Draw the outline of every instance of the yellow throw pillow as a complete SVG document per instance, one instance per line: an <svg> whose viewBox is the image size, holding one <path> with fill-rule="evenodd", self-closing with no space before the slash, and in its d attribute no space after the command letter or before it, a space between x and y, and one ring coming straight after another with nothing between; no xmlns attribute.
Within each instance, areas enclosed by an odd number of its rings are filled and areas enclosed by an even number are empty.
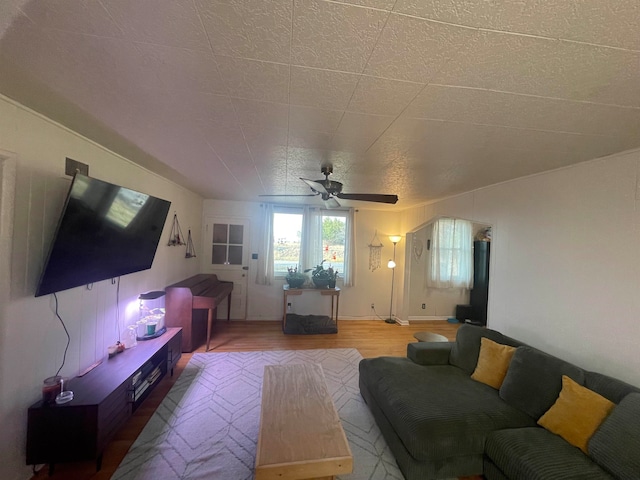
<svg viewBox="0 0 640 480"><path fill-rule="evenodd" d="M496 389L500 388L503 382L513 355L516 349L515 347L499 344L485 337L482 337L480 351L476 368L471 376L472 379L486 384Z"/></svg>
<svg viewBox="0 0 640 480"><path fill-rule="evenodd" d="M587 442L614 407L614 403L596 393L578 384L567 376L562 375L562 389L557 400L543 416L538 420L538 424L553 433L560 436L570 444L579 448L587 454Z"/></svg>

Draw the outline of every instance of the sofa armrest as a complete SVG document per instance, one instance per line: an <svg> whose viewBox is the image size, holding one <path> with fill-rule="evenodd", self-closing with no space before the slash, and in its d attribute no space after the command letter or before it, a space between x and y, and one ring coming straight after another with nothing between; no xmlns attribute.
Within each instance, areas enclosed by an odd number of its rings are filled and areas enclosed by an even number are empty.
<svg viewBox="0 0 640 480"><path fill-rule="evenodd" d="M415 363L421 365L449 365L449 357L453 343L454 342L417 342L407 344L407 357Z"/></svg>

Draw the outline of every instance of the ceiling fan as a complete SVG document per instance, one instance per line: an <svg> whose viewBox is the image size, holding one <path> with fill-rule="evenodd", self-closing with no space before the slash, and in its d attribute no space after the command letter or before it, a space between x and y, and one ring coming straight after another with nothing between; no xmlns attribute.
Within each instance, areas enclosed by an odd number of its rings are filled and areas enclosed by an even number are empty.
<svg viewBox="0 0 640 480"><path fill-rule="evenodd" d="M321 167L321 173L326 177L322 180L312 180L299 178L308 185L313 193L304 195L287 194L275 195L259 195L262 197L281 196L279 197L299 197L316 196L320 195L327 208L335 208L340 207L340 203L335 199L354 200L393 204L397 203L398 199L398 195L376 194L354 194L342 193L343 184L339 182L330 180L328 178L333 172L333 165L326 165Z"/></svg>

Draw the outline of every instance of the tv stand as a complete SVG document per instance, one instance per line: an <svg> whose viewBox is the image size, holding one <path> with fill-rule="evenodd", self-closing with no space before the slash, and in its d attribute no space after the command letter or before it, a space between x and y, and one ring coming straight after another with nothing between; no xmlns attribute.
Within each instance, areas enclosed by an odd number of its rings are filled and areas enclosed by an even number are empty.
<svg viewBox="0 0 640 480"><path fill-rule="evenodd" d="M166 333L155 339L138 342L137 346L104 361L83 376L69 380L68 389L74 392L73 400L63 405L45 405L40 401L31 406L28 411L26 464L49 464L49 473L53 473L55 463L92 459L96 459L96 468L100 471L103 451L113 436L135 411L168 371L173 375L173 369L181 356L182 328L168 328Z"/></svg>

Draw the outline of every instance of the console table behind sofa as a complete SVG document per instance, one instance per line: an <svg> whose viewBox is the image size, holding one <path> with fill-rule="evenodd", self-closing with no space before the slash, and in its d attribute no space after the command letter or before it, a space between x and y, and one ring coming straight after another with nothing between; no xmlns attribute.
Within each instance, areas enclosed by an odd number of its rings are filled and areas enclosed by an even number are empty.
<svg viewBox="0 0 640 480"><path fill-rule="evenodd" d="M166 287L165 316L166 326L183 327L182 346L182 352L192 352L202 343L205 337L203 315L198 312L208 310L206 325L206 349L209 350L209 346L213 322L216 318L218 305L227 297L227 321L230 321L231 295L233 288L233 282L219 281L216 274L199 274Z"/></svg>

